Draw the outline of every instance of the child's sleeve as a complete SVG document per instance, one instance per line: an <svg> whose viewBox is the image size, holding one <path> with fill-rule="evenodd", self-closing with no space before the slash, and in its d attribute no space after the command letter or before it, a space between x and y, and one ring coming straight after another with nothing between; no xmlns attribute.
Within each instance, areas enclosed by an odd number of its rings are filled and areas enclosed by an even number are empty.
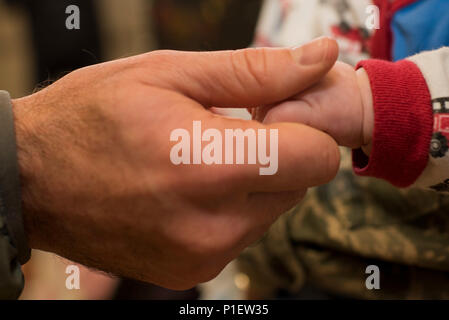
<svg viewBox="0 0 449 320"><path fill-rule="evenodd" d="M373 101L375 120L371 156L367 157L362 150L353 150L353 164L355 172L359 175L377 177L388 181L397 187L407 187L411 186L430 187L439 191L449 191L449 57L449 47L423 53L395 63L378 60L368 60L360 62L358 67L363 67L369 75L373 97Z"/></svg>

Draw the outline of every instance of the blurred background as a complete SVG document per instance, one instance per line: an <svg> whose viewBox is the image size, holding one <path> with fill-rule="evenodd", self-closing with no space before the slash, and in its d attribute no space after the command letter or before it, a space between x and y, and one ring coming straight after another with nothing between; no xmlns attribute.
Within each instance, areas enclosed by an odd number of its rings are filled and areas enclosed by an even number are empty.
<svg viewBox="0 0 449 320"><path fill-rule="evenodd" d="M73 70L88 65L158 49L197 50L215 50L244 48L251 44L262 0L87 0L86 0L0 0L0 89L9 91L13 98L30 94L37 89L47 85ZM175 292L126 279L118 279L80 266L81 274L81 290L68 290L65 285L67 276L66 267L72 263L52 254L36 251L25 267L26 286L21 298L26 299L230 299L243 298L242 293L248 283L247 277L237 272L231 263L217 279L196 289L184 292ZM81 15L81 29L69 30L65 28L65 21L68 16L65 12L68 5L78 5Z"/></svg>
<svg viewBox="0 0 449 320"><path fill-rule="evenodd" d="M2 72L0 76L0 87L11 92L13 98L28 94L44 82L54 80L79 67L159 49L195 50L213 50L234 49L247 47L251 42L262 0L126 0L0 0L0 65ZM65 21L68 16L65 12L68 5L78 5L81 13L81 30L69 30L65 28Z"/></svg>

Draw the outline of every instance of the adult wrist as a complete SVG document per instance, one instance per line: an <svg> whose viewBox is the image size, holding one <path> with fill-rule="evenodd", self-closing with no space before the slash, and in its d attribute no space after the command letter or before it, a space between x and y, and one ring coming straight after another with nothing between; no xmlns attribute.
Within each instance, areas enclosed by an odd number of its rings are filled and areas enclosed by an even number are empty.
<svg viewBox="0 0 449 320"><path fill-rule="evenodd" d="M38 136L35 123L38 116L35 112L37 108L32 95L26 97L12 100L15 122L17 152L17 156L20 176L22 203L22 217L24 227L30 247L37 249L46 249L42 242L42 236L46 234L42 231L48 223L48 221L40 221L39 215L40 207L39 203L43 202L42 196L38 194L39 190L39 183L42 184L41 178L38 173L45 172L39 164L42 162L41 157L43 148L40 143L42 134Z"/></svg>

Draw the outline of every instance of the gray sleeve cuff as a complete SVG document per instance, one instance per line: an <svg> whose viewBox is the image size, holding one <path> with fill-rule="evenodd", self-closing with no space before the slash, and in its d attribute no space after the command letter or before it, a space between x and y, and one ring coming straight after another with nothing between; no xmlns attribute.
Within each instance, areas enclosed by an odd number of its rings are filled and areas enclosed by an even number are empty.
<svg viewBox="0 0 449 320"><path fill-rule="evenodd" d="M11 100L8 92L4 91L0 91L0 215L3 216L11 243L17 251L17 260L20 264L24 264L29 260L31 251L29 247L22 219L20 183L16 144L14 121Z"/></svg>
<svg viewBox="0 0 449 320"><path fill-rule="evenodd" d="M19 261L17 259L17 249L12 244L4 221L4 217L0 214L0 300L11 299L17 299L22 291L24 284L24 279Z"/></svg>

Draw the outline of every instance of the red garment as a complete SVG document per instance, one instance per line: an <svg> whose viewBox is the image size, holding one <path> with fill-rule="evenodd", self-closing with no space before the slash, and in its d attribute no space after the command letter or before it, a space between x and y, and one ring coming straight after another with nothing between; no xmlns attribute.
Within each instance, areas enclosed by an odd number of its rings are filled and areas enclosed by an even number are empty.
<svg viewBox="0 0 449 320"><path fill-rule="evenodd" d="M399 187L407 187L414 183L421 174L425 168L429 157L429 149L433 128L433 114L430 94L425 80L419 68L413 62L405 60L394 63L380 60L367 60L359 63L358 68L363 67L367 72L370 80L373 97L375 123L373 135L372 150L369 159L360 149L353 152L353 163L355 172L359 175L366 176L371 176L384 179Z"/></svg>
<svg viewBox="0 0 449 320"><path fill-rule="evenodd" d="M381 59L391 61L392 59L392 54L393 34L391 28L391 22L392 18L397 11L410 4L418 0L398 0L394 1L388 0L373 0L373 2L380 10L380 29L377 29L370 42L370 53L372 58L377 59Z"/></svg>

